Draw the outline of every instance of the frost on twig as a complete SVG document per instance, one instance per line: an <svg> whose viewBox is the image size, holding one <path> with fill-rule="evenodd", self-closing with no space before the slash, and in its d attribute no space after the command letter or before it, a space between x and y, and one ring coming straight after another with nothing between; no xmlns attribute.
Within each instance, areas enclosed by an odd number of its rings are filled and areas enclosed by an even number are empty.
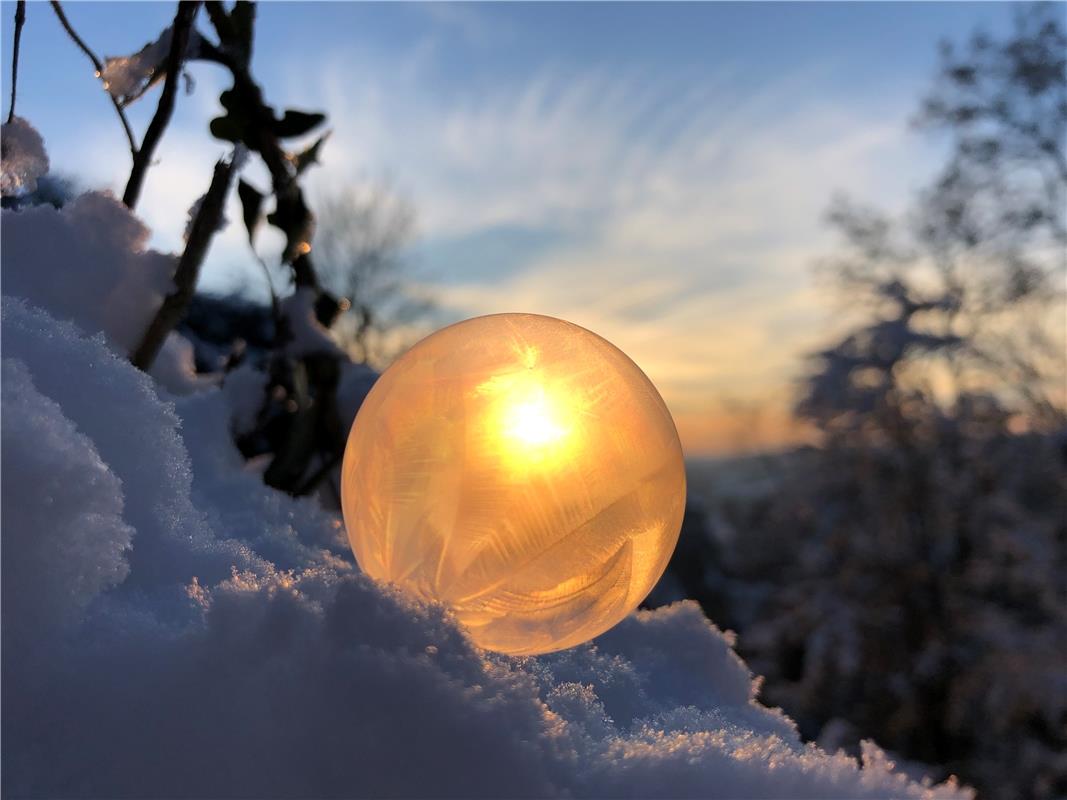
<svg viewBox="0 0 1067 800"><path fill-rule="evenodd" d="M42 138L29 122L19 116L14 116L0 128L0 162L2 166L0 177L0 194L5 197L16 196L36 191L38 178L48 172L49 160Z"/></svg>
<svg viewBox="0 0 1067 800"><path fill-rule="evenodd" d="M147 44L137 52L128 56L106 57L99 76L106 90L124 107L134 102L165 76L173 31L173 25L165 29L156 40ZM190 29L182 62L199 57L201 38L195 29Z"/></svg>

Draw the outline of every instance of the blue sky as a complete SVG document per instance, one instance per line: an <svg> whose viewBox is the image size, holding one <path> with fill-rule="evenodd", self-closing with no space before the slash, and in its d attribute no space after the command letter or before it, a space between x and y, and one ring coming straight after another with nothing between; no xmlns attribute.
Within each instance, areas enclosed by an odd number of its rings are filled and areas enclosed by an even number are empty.
<svg viewBox="0 0 1067 800"><path fill-rule="evenodd" d="M327 111L334 132L321 167L310 178L311 197L385 180L414 203L420 222L412 255L417 278L433 290L451 319L513 309L553 314L589 327L621 346L648 372L668 400L690 454L721 452L783 437L790 386L802 368L802 355L826 340L840 324L840 312L813 278L812 262L834 245L821 220L835 191L900 211L937 166L943 145L909 129L908 122L934 71L938 39L966 37L977 25L998 32L1010 25L1011 8L998 3L374 4L277 2L260 5L254 68L271 103ZM78 175L87 186L121 187L130 161L118 126L84 56L68 41L46 5L31 3L23 36L18 109L45 137L55 170ZM227 82L217 69L198 64L194 94L182 98L139 209L161 250L178 248L188 205L207 188L213 161L226 151L205 132ZM71 21L100 56L132 53L170 22L172 3L68 3ZM261 278L236 223L218 239L202 281L206 288L259 290ZM135 128L143 132L155 104L151 97L132 108ZM11 2L2 3L4 62L9 62ZM764 408L758 420L738 407Z"/></svg>

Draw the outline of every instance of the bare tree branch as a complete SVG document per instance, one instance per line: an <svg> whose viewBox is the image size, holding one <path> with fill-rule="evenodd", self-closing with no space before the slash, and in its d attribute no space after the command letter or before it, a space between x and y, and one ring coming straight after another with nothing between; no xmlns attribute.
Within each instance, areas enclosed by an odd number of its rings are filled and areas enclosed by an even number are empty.
<svg viewBox="0 0 1067 800"><path fill-rule="evenodd" d="M232 26L229 17L221 3L216 0L208 0L205 4L205 8L213 25L220 36L220 41L226 42L225 34L232 34Z"/></svg>
<svg viewBox="0 0 1067 800"><path fill-rule="evenodd" d="M131 362L140 369L146 370L151 367L166 337L182 317L193 295L201 267L213 238L221 223L226 197L232 181L237 160L236 155L228 161L221 160L216 164L211 184L199 207L191 226L185 249L180 259L174 275L175 291L166 297L131 358Z"/></svg>
<svg viewBox="0 0 1067 800"><path fill-rule="evenodd" d="M25 0L18 0L15 15L15 26L13 38L13 46L11 76L11 96L9 113L7 119L8 124L13 121L15 114L20 43L22 28L25 21Z"/></svg>
<svg viewBox="0 0 1067 800"><path fill-rule="evenodd" d="M66 16L61 5L58 0L51 0L51 5L61 25L74 42L90 60L94 67L97 78L103 74L104 66L100 60L73 28ZM106 92L119 118L128 141L131 157L136 160L138 152L138 148L134 134L124 110L121 105L111 92Z"/></svg>
<svg viewBox="0 0 1067 800"><path fill-rule="evenodd" d="M233 90L241 106L248 110L254 121L250 129L252 138L247 141L249 148L260 155L271 176L273 190L279 210L302 208L304 200L293 169L274 131L273 111L265 103L261 89L250 73L247 52L238 53L231 20L219 0L206 0L205 7L222 46L216 48L207 43L202 43L200 57L222 65L231 72L234 82ZM308 250L297 251L288 262L293 270L295 286L308 286L319 291L319 283Z"/></svg>
<svg viewBox="0 0 1067 800"><path fill-rule="evenodd" d="M146 175L156 148L173 114L180 73L184 62L191 28L200 4L199 0L180 0L173 24L164 85L156 112L146 132L140 150L135 154L132 170L123 195L123 203L130 209L135 208L140 196Z"/></svg>

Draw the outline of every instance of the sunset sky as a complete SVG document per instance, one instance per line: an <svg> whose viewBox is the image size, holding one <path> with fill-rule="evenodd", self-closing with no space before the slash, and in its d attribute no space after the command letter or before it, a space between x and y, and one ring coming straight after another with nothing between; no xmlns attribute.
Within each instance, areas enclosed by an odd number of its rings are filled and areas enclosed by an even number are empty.
<svg viewBox="0 0 1067 800"><path fill-rule="evenodd" d="M419 215L412 274L436 294L445 320L503 311L530 311L562 317L598 332L627 352L657 384L674 414L689 456L784 442L794 436L785 413L804 355L840 330L839 309L813 277L812 264L835 243L823 224L824 209L837 191L899 211L938 166L943 145L907 125L934 71L938 39L966 37L977 25L996 32L1010 24L1011 10L1003 4L507 4L420 5L265 3L260 5L254 71L273 105L324 110L334 131L321 166L309 178L311 199L342 186L386 180L409 199ZM121 130L84 56L67 39L46 4L30 4L22 43L18 109L44 136L56 171L76 176L83 186L122 188L130 163ZM182 96L139 207L161 249L179 249L188 207L207 188L213 162L227 150L206 131L226 79L218 69L196 64L194 94ZM100 56L133 53L169 23L174 4L69 3L66 13ZM216 240L201 286L262 296L262 275L250 259L236 206L228 229ZM155 105L154 95L131 108L135 129L143 131ZM13 2L3 2L4 63ZM261 252L272 254L272 240L263 238Z"/></svg>

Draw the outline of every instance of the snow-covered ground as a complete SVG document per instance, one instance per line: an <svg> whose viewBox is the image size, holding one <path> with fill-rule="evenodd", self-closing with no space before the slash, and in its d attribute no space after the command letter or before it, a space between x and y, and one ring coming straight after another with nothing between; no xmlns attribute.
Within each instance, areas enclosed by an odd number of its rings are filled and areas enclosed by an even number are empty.
<svg viewBox="0 0 1067 800"><path fill-rule="evenodd" d="M688 602L634 615L596 641L556 655L513 659L477 650L444 608L412 601L358 573L337 515L265 487L231 444L231 426L247 413L240 369L224 385L192 379L182 341L172 339L153 378L133 368L124 355L167 289L158 274L171 257L143 250L143 226L111 197L89 193L59 211L41 208L2 212L2 403L2 786L5 796L74 797L463 796L929 798L970 798L969 789L918 784L899 773L872 743L861 763L802 744L790 719L756 701L759 682L732 650L732 641Z"/></svg>

